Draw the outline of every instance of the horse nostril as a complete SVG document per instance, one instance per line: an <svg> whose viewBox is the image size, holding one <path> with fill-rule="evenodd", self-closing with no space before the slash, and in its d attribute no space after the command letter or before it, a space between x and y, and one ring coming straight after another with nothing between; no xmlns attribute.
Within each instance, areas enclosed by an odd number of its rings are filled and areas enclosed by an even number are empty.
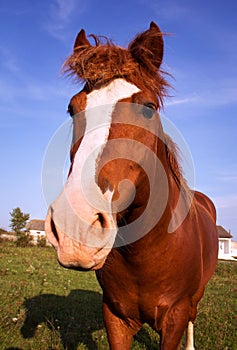
<svg viewBox="0 0 237 350"><path fill-rule="evenodd" d="M102 213L98 213L97 216L98 214L98 220L102 228L106 228L106 221Z"/></svg>
<svg viewBox="0 0 237 350"><path fill-rule="evenodd" d="M48 212L45 222L45 228L46 236L48 240L55 248L58 247L59 243L59 236L58 231L54 222L52 215L52 210Z"/></svg>
<svg viewBox="0 0 237 350"><path fill-rule="evenodd" d="M99 226L104 229L112 228L111 227L111 221L108 216L103 213L97 213L97 219L96 221Z"/></svg>
<svg viewBox="0 0 237 350"><path fill-rule="evenodd" d="M51 229L53 234L57 241L58 242L59 242L59 238L56 227L52 218L51 219L51 223L50 221L51 225Z"/></svg>

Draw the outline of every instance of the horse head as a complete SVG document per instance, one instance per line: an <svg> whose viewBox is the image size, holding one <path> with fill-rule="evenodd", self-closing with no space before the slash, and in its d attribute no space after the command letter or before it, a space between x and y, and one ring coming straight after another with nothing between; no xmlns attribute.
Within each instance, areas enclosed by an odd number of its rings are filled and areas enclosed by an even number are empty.
<svg viewBox="0 0 237 350"><path fill-rule="evenodd" d="M66 183L60 195L50 206L46 221L46 232L49 240L57 250L59 263L66 267L84 270L101 268L114 245L126 245L142 237L151 230L160 219L167 205L169 180L165 171L168 156L165 137L157 110L161 109L168 85L160 68L163 56L163 40L161 31L155 23L151 22L149 29L135 37L126 49L116 46L108 40L101 42L99 38L94 36L95 45L91 45L83 29L79 33L75 41L73 53L65 62L64 69L85 83L83 89L70 99L68 110L73 120L73 137L71 149L71 166ZM157 206L157 197L161 203Z"/></svg>

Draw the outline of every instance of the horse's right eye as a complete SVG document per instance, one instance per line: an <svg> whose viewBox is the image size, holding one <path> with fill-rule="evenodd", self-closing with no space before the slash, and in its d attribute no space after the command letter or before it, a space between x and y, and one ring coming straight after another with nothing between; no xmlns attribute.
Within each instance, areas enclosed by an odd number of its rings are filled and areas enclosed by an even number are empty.
<svg viewBox="0 0 237 350"><path fill-rule="evenodd" d="M156 110L156 109L155 105L148 103L150 104L147 104L143 105L142 109L142 113L145 118L147 119L151 119L153 116Z"/></svg>

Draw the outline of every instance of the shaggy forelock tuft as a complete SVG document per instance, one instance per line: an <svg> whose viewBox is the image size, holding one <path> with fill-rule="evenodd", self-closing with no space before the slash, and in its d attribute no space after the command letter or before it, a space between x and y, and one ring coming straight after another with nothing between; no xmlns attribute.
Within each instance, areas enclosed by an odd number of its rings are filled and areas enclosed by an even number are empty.
<svg viewBox="0 0 237 350"><path fill-rule="evenodd" d="M75 76L81 82L86 83L89 89L98 88L116 78L123 78L134 84L141 89L147 89L153 91L158 97L160 106L163 106L163 99L167 94L168 84L164 77L164 72L160 70L147 59L147 63L144 58L142 62L136 61L132 55L130 50L116 46L108 39L104 38L105 43L101 41L99 37L92 35L95 41L95 46L80 46L74 49L73 54L68 57L63 66L63 72L71 76Z"/></svg>

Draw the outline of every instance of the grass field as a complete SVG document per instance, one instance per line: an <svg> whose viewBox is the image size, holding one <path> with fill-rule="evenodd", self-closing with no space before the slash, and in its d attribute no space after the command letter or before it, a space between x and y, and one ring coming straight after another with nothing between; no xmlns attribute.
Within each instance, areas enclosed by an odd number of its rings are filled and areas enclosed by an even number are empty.
<svg viewBox="0 0 237 350"><path fill-rule="evenodd" d="M109 349L103 323L101 309L101 291L93 272L82 273L63 269L57 263L53 248L18 248L12 243L0 243L0 250L0 350L104 350ZM201 302L195 328L195 340L196 350L237 350L236 325L236 283L237 262L219 262L215 273L206 290L205 296ZM144 326L135 338L132 345L132 350L150 350L159 349L158 343L159 338L148 326Z"/></svg>

